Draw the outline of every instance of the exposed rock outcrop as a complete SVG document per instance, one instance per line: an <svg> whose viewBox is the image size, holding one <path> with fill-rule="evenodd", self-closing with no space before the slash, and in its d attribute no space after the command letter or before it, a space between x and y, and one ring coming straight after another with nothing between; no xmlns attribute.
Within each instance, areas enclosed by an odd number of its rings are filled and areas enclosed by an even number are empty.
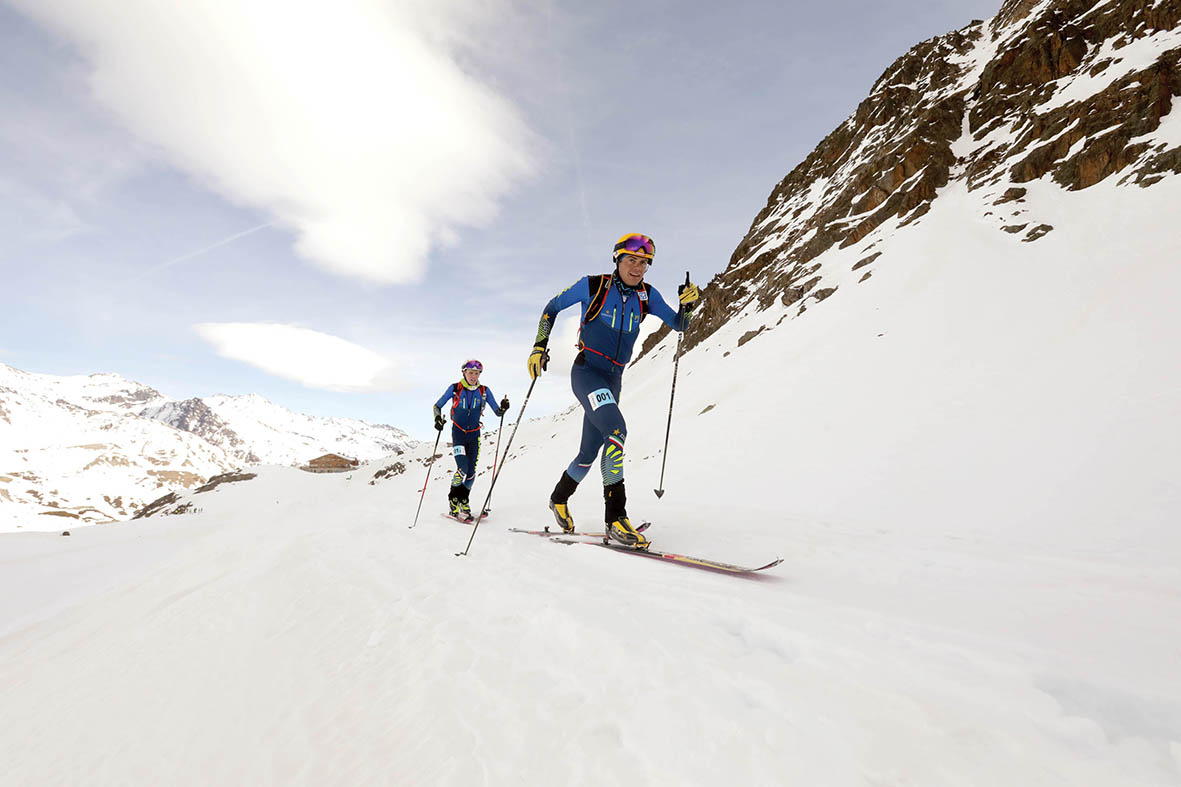
<svg viewBox="0 0 1181 787"><path fill-rule="evenodd" d="M1007 0L994 18L920 43L888 67L856 110L775 187L727 265L703 290L704 302L685 339L684 350L693 348L743 309L800 302L799 311L831 294L814 260L829 249L852 246L889 221L901 229L919 221L946 185L960 181L971 191L984 190L993 205L1022 201L1028 183L1046 176L1065 190L1083 190L1118 174L1120 182L1148 187L1170 173L1181 173L1181 146L1151 138L1181 92L1181 0L1111 0ZM997 216L996 230L1021 234L1024 242L1037 241L1053 228L1032 215L1014 223ZM664 327L645 342L640 355L652 348L668 331Z"/></svg>

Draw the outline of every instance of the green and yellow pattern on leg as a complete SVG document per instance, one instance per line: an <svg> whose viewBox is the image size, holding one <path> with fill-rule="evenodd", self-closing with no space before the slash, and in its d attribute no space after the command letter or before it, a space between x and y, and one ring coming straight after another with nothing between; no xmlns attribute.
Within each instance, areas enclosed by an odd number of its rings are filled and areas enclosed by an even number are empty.
<svg viewBox="0 0 1181 787"><path fill-rule="evenodd" d="M617 483L623 479L623 472L624 450L622 440L616 436L609 436L606 441L602 452L601 465L602 478L605 485Z"/></svg>

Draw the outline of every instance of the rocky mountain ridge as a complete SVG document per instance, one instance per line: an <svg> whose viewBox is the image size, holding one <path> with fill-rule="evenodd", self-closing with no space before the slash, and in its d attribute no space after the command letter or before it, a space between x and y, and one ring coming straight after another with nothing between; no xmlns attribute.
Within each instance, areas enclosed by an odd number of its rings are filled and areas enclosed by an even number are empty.
<svg viewBox="0 0 1181 787"><path fill-rule="evenodd" d="M147 408L140 412L140 416L163 422L174 428L197 435L211 444L221 447L227 454L243 464L259 464L261 460L226 422L224 421L200 398L191 398L180 401L170 401Z"/></svg>
<svg viewBox="0 0 1181 787"><path fill-rule="evenodd" d="M1181 90L1181 0L1006 0L995 17L918 44L886 69L853 113L775 187L725 268L707 285L705 303L684 341L687 350L707 339L726 321L745 310L765 310L776 302L796 307L796 315L835 293L837 284L826 265L829 251L856 247L860 282L872 276L876 243L919 222L949 183L963 182L979 204L978 215L1000 231L1032 243L1054 230L1028 196L1028 185L1044 178L1066 191L1084 190L1113 177L1124 188L1149 188L1167 175L1181 173L1181 114L1173 106ZM668 332L661 329L643 345L646 352Z"/></svg>

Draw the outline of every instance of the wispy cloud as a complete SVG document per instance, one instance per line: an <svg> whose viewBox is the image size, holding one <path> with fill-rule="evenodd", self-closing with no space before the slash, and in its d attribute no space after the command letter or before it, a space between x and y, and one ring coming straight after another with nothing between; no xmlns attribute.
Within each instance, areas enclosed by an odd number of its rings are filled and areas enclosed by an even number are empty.
<svg viewBox="0 0 1181 787"><path fill-rule="evenodd" d="M202 323L194 326L194 330L214 347L215 351L223 357L247 363L273 375L300 383L307 387L335 391L371 392L395 390L400 387L393 364L383 355L338 337L293 325L269 323Z"/></svg>
<svg viewBox="0 0 1181 787"><path fill-rule="evenodd" d="M174 164L230 200L264 212L295 235L299 255L337 273L383 283L410 282L420 277L432 248L454 241L462 227L484 225L495 215L499 201L532 172L539 141L507 100L469 75L471 53L479 50L479 21L495 18L485 5L462 2L388 2L361 0L323 4L290 3L283 0L209 0L199 3L159 3L152 0L65 0L53 3L14 0L27 15L76 44L92 69L89 80L95 96L141 138L159 147Z"/></svg>

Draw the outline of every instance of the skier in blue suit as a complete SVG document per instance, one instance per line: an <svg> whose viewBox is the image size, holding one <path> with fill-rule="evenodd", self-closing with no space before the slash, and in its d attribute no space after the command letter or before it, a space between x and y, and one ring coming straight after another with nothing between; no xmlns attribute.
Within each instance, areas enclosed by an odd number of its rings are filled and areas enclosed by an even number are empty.
<svg viewBox="0 0 1181 787"><path fill-rule="evenodd" d="M448 495L449 515L464 521L474 520L469 504L470 492L475 480L481 442L481 417L485 404L490 405L497 416L503 416L511 406L507 396L497 403L489 387L478 384L483 367L479 360L465 361L462 367L462 379L448 387L433 407L435 428L441 432L445 424L442 409L450 400L451 410L453 454L457 467Z"/></svg>
<svg viewBox="0 0 1181 787"><path fill-rule="evenodd" d="M646 550L650 542L631 525L626 513L626 493L623 475L624 447L627 435L626 423L619 406L623 369L631 358L642 320L650 312L678 332L685 330L699 297L698 288L689 282L679 290L680 309L674 312L656 289L642 280L655 255L655 244L648 236L633 233L621 237L613 249L614 273L586 276L553 298L544 309L527 369L534 380L547 368L549 335L558 312L579 303L582 309L579 348L571 373L571 387L584 412L580 451L561 476L551 495L549 506L564 532L574 532L574 523L567 501L601 453L600 466L604 486L605 516L608 535L620 543Z"/></svg>

